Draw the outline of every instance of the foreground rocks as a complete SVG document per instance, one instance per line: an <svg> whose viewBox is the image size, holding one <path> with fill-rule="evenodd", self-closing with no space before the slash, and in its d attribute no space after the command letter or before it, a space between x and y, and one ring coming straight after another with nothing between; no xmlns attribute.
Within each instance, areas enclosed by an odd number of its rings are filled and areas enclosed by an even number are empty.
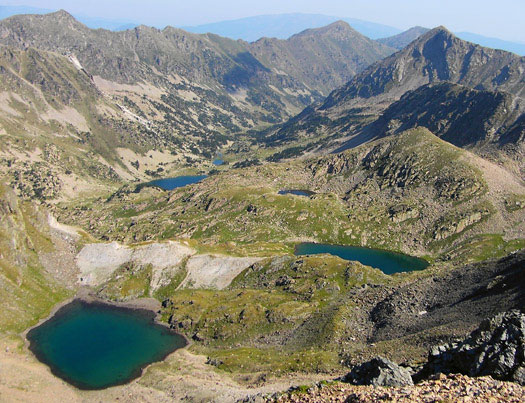
<svg viewBox="0 0 525 403"><path fill-rule="evenodd" d="M336 383L328 385L320 385L309 389L304 393L293 392L276 397L269 398L265 401L286 402L376 402L380 401L406 403L419 402L465 402L474 403L497 402L503 401L516 403L525 401L525 388L515 383L504 382L495 380L489 377L471 378L464 375L442 375L433 379L422 382L414 386L390 388L367 386L357 386L341 383Z"/></svg>
<svg viewBox="0 0 525 403"><path fill-rule="evenodd" d="M428 362L420 375L422 377L434 373L460 373L472 376L478 376L489 375L497 379L512 381L525 385L525 315L516 309L496 316L482 322L478 329L473 332L463 341L435 347L430 351Z"/></svg>
<svg viewBox="0 0 525 403"><path fill-rule="evenodd" d="M413 385L413 382L410 373L407 369L402 367L387 359L379 357L358 366L354 367L350 373L343 378L343 381L356 385L390 386L408 386Z"/></svg>

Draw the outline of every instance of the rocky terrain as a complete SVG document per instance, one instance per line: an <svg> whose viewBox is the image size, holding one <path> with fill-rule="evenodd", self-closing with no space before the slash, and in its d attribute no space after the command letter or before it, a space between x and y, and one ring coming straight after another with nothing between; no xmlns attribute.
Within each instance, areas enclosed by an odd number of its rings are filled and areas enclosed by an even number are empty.
<svg viewBox="0 0 525 403"><path fill-rule="evenodd" d="M489 377L475 378L459 375L449 375L422 382L416 386L397 388L352 386L347 384L337 383L313 387L304 393L291 393L274 399L269 397L266 401L289 402L356 402L391 401L407 403L416 402L457 401L479 403L491 401L520 402L525 398L525 388L513 383L496 381Z"/></svg>
<svg viewBox="0 0 525 403"><path fill-rule="evenodd" d="M41 400L99 401L103 400L146 401L336 401L472 399L523 401L523 385L523 310L525 294L524 71L524 59L510 53L484 48L458 39L442 27L426 32L419 27L381 44L364 37L342 22L302 32L286 40L264 38L253 43L190 33L170 27L160 30L143 26L121 32L88 29L64 11L43 16L16 16L0 22L0 300L4 309L0 319L0 400ZM87 295L115 303L140 304L145 301L158 313L157 319L191 340L189 346L150 366L137 381L105 391L79 391L54 377L26 348L23 333L76 295ZM360 246L404 253L427 260L428 269L387 275L381 270L331 255L296 256L295 245L305 242ZM208 175L203 181L167 192L147 182L153 178L197 173ZM219 155L227 164L213 167L212 160ZM302 188L304 196L282 192ZM469 378L455 373L496 378Z"/></svg>
<svg viewBox="0 0 525 403"><path fill-rule="evenodd" d="M351 372L339 380L348 384L373 386L373 389L349 387L337 382L331 383L320 383L309 388L292 388L288 394L268 396L260 396L260 401L340 401L353 402L377 400L396 401L433 401L445 399L468 401L520 401L525 394L524 363L523 348L525 344L525 314L516 309L498 315L482 322L478 329L464 340L451 345L433 347L424 368L413 376L416 380L422 381L414 385L409 368L401 367L387 359L379 357L354 367ZM515 381L515 384L497 382L492 378ZM444 375L451 374L467 374L473 378L458 375ZM480 375L490 376L485 378Z"/></svg>
<svg viewBox="0 0 525 403"><path fill-rule="evenodd" d="M409 127L424 126L455 144L471 149L480 155L505 164L523 177L523 76L525 59L512 53L485 48L459 39L444 28L438 27L422 35L400 51L374 64L328 96L322 104L311 106L285 124L266 132L265 142L274 145L300 142L301 147L295 149L295 155L310 151L318 152L350 148L377 138L396 133L397 129L405 130ZM470 114L476 114L481 127L473 128L462 126L461 120ZM490 107L480 110L479 106L482 102Z"/></svg>
<svg viewBox="0 0 525 403"><path fill-rule="evenodd" d="M439 139L425 129L417 129L369 143L343 153L291 162L236 169L212 176L194 186L168 193L149 189L134 192L132 187L124 188L111 197L66 205L56 211L64 222L80 224L100 239L124 242L136 242L177 238L190 238L201 242L209 251L264 256L268 253L291 252L295 243L305 241L360 245L398 250L411 254L431 256L435 259L479 259L483 244L497 255L510 247L520 248L524 227L522 200L525 191L520 180L509 172ZM308 198L277 194L280 189L306 188L317 194ZM470 251L462 254L457 250Z"/></svg>
<svg viewBox="0 0 525 403"><path fill-rule="evenodd" d="M375 42L357 32L347 22L339 21L321 28L309 29L292 36L287 40L279 40L272 38L263 38L250 44L250 52L267 66L274 66L273 70L285 72L289 75L297 78L311 88L318 88L322 94L327 95L334 89L339 87L372 64L393 52L392 47Z"/></svg>

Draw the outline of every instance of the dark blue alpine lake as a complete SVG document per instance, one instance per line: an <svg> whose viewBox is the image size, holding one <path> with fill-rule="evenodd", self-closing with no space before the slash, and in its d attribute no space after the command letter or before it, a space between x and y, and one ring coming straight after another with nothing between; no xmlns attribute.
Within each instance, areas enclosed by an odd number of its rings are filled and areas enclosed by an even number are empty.
<svg viewBox="0 0 525 403"><path fill-rule="evenodd" d="M357 261L365 265L379 269L386 274L392 274L396 273L420 270L427 268L429 264L426 260L399 253L382 250L361 247L323 244L309 243L303 243L296 246L294 254L299 255L330 254L346 260Z"/></svg>
<svg viewBox="0 0 525 403"><path fill-rule="evenodd" d="M181 176L169 178L160 179L152 181L146 184L149 186L156 186L161 188L164 190L171 190L200 182L208 176L206 175L196 175L192 176Z"/></svg>
<svg viewBox="0 0 525 403"><path fill-rule="evenodd" d="M53 373L78 388L88 390L105 388L126 383L140 376L143 370L148 364L163 360L168 354L187 345L185 338L165 327L154 322L154 313L150 311L117 307L100 303L90 303L79 300L75 300L62 308L49 320L28 332L27 337L30 343L29 347L39 360L48 365Z"/></svg>

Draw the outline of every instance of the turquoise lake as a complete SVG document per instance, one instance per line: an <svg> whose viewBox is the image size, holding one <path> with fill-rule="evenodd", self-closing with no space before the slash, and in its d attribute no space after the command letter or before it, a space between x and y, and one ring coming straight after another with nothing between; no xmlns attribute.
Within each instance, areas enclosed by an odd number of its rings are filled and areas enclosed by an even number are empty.
<svg viewBox="0 0 525 403"><path fill-rule="evenodd" d="M399 253L382 250L361 247L310 243L303 243L296 246L295 255L331 254L346 260L357 261L365 265L379 269L386 274L392 274L411 271L422 270L430 266L426 260Z"/></svg>
<svg viewBox="0 0 525 403"><path fill-rule="evenodd" d="M28 332L27 337L30 343L30 349L40 361L48 365L54 374L80 389L93 390L123 384L141 375L142 371L148 364L163 360L168 354L187 345L185 338L169 329L154 322L154 313L150 311L122 308L99 303L90 303L76 300L62 308L49 320Z"/></svg>
<svg viewBox="0 0 525 403"><path fill-rule="evenodd" d="M197 183L201 181L207 177L206 175L197 175L193 176L181 176L169 178L160 179L149 182L147 185L152 186L157 186L165 190L171 190L182 187L192 184Z"/></svg>

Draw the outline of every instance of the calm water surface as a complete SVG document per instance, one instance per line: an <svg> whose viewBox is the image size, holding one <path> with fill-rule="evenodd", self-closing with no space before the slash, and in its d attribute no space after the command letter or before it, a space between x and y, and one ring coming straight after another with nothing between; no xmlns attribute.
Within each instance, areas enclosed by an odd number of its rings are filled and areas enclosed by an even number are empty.
<svg viewBox="0 0 525 403"><path fill-rule="evenodd" d="M76 300L62 308L49 320L28 332L27 337L30 343L30 348L40 361L48 365L54 374L81 389L100 389L125 383L141 375L142 369L150 363L162 360L170 353L186 345L186 340L180 335L163 326L154 323L154 315L151 311L122 308L99 303L89 303Z"/></svg>
<svg viewBox="0 0 525 403"><path fill-rule="evenodd" d="M281 195L283 195L290 194L300 196L304 196L309 197L315 194L316 193L308 190L292 189L288 189L290 190L281 190L277 193Z"/></svg>
<svg viewBox="0 0 525 403"><path fill-rule="evenodd" d="M157 186L165 190L171 190L182 187L192 184L197 183L201 181L207 177L206 175L197 175L193 176L181 176L169 178L160 179L149 182L147 185L152 186Z"/></svg>
<svg viewBox="0 0 525 403"><path fill-rule="evenodd" d="M346 260L357 261L365 265L380 269L386 274L422 270L430 265L426 260L399 253L382 250L361 247L323 244L309 243L303 243L296 246L295 253L297 255L329 254L334 255Z"/></svg>

